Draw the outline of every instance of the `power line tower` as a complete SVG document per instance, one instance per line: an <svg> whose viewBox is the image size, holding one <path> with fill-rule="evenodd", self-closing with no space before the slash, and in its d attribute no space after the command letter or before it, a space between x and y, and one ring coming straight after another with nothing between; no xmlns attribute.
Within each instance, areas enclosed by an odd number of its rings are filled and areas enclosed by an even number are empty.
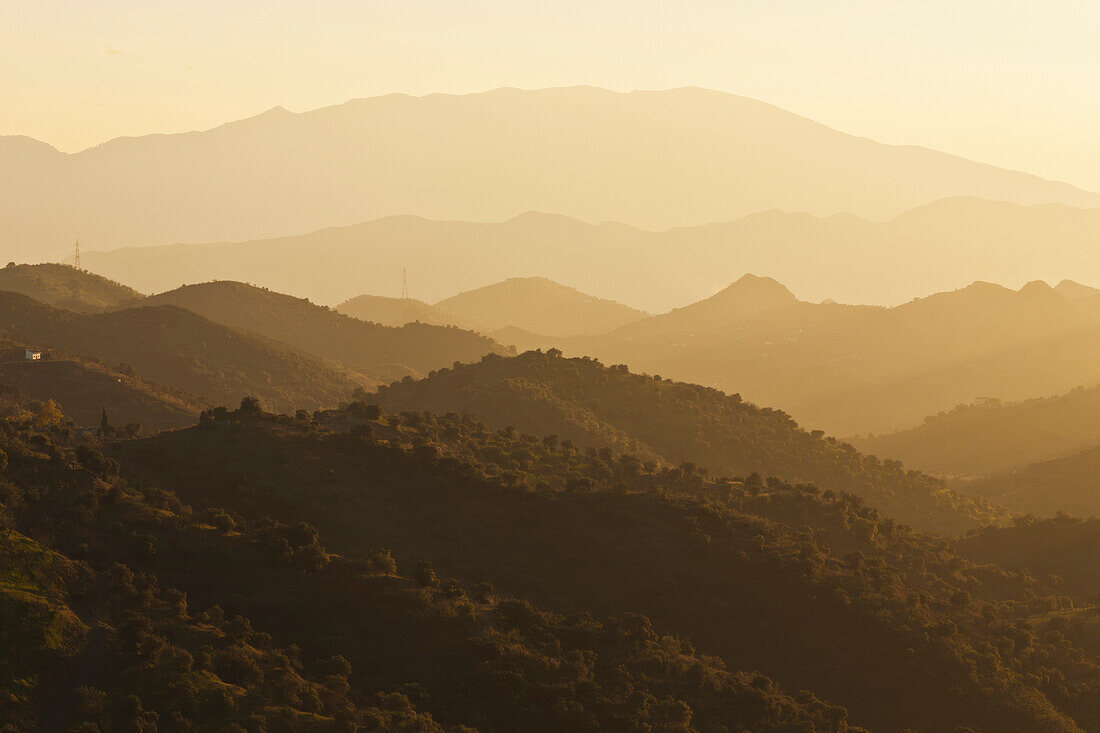
<svg viewBox="0 0 1100 733"><path fill-rule="evenodd" d="M408 299L407 274L407 268L403 266L402 279L402 299Z"/></svg>
<svg viewBox="0 0 1100 733"><path fill-rule="evenodd" d="M76 240L75 247L74 260L74 264L75 268L79 270L81 269L80 252L79 242L80 241Z"/></svg>

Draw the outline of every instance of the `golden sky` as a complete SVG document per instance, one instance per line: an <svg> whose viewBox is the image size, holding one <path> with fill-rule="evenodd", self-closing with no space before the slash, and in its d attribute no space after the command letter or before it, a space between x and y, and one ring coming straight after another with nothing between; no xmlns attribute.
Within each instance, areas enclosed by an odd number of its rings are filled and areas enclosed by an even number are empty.
<svg viewBox="0 0 1100 733"><path fill-rule="evenodd" d="M697 0L693 2L600 0L426 2L422 0L219 0L0 0L0 134L26 134L72 152L117 136L207 128L281 105L296 112L384 93L470 92L505 86L526 88L586 84L621 90L701 86L759 98L837 128L885 142L922 145L1100 190L1100 1L953 0Z"/></svg>

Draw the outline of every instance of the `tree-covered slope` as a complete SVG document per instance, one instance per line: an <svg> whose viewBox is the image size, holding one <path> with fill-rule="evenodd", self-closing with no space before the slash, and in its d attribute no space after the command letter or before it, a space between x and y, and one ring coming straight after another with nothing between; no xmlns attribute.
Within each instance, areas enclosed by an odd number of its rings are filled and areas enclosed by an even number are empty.
<svg viewBox="0 0 1100 733"><path fill-rule="evenodd" d="M658 634L675 633L734 669L758 669L784 687L807 689L848 710L853 721L875 730L951 730L956 726L1005 731L1074 731L1100 724L1091 691L1098 669L1065 639L1032 639L1027 619L1059 602L1049 588L1018 574L971 564L950 552L950 546L908 530L865 506L856 496L778 481L709 479L690 466L673 468L508 431L493 431L468 418L413 414L376 417L369 407L358 404L344 411L282 418L260 415L253 406L208 413L197 428L120 444L112 451L126 473L146 484L169 488L197 507L218 507L245 524L264 516L308 521L319 529L330 552L364 557L381 545L390 549L400 568L428 560L434 571L420 565L420 577L454 578L459 588L488 580L501 593L517 596L559 613L645 614Z"/></svg>
<svg viewBox="0 0 1100 733"><path fill-rule="evenodd" d="M674 464L691 461L717 475L744 476L754 472L856 493L887 515L922 529L953 533L986 524L1000 516L994 508L946 489L940 480L904 469L897 461L880 461L818 431L806 432L782 411L747 404L736 394L629 372L624 366L607 367L585 358L566 359L554 352L527 352L513 358L487 358L476 364L444 369L422 381L409 380L383 387L369 398L388 411L416 410L468 413L496 428L510 427L538 435L553 434L581 445L630 452L644 458L662 458Z"/></svg>
<svg viewBox="0 0 1100 733"><path fill-rule="evenodd" d="M1100 521L1094 519L1084 520L1062 514L1048 519L1039 520L1029 516L1021 516L1009 527L990 527L970 534L955 543L956 551L974 562L994 564L1017 571L1026 571L1039 578L1053 581L1066 592L1095 604L1100 598Z"/></svg>
<svg viewBox="0 0 1100 733"><path fill-rule="evenodd" d="M65 423L46 425L32 415L0 424L0 619L0 720L11 731L68 730L337 732L364 731L436 732L581 730L854 733L842 708L822 702L806 690L790 695L761 674L727 671L719 660L696 654L688 641L656 631L649 620L633 612L610 618L550 613L481 584L466 586L436 577L430 565L397 566L384 548L349 556L331 554L309 524L246 519L218 510L193 512L169 492L127 481L125 469L99 452L101 442L75 436Z"/></svg>

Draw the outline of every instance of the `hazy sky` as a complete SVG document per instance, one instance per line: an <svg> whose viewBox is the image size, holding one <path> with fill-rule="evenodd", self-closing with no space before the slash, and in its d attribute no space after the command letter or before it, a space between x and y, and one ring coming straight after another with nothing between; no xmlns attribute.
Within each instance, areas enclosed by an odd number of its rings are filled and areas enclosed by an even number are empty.
<svg viewBox="0 0 1100 733"><path fill-rule="evenodd" d="M843 130L886 142L918 144L1100 190L1100 2L1059 0L697 0L693 2L638 0L469 1L365 0L0 0L0 134L26 134L72 152L116 136L207 128L281 105L296 112L381 93L469 92L504 86L530 88L587 83L619 90L703 86L759 98Z"/></svg>

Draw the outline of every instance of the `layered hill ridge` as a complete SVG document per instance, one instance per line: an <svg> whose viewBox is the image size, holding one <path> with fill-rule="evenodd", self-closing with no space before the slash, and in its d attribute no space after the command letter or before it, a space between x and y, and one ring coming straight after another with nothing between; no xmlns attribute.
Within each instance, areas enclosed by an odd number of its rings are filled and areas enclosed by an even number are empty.
<svg viewBox="0 0 1100 733"><path fill-rule="evenodd" d="M334 361L369 378L387 380L422 374L457 361L474 361L489 353L506 353L505 349L486 337L456 328L414 323L395 328L362 321L301 299L238 282L212 282L187 286L147 298L142 303L149 306L167 304L187 309L213 321L284 343L323 359Z"/></svg>
<svg viewBox="0 0 1100 733"><path fill-rule="evenodd" d="M415 322L439 326L454 326L467 330L484 330L480 325L457 317L437 307L416 299L408 298L397 298L368 294L363 294L350 299L337 306L336 311L358 319L392 327L398 327Z"/></svg>
<svg viewBox="0 0 1100 733"><path fill-rule="evenodd" d="M360 295L337 306L338 311L360 319L397 327L412 322L454 326L477 331L491 336L508 335L518 330L535 336L563 337L602 334L648 315L617 302L595 297L543 277L516 277L458 294L431 305L418 300L406 298L399 299L373 295Z"/></svg>
<svg viewBox="0 0 1100 733"><path fill-rule="evenodd" d="M753 472L816 484L823 489L848 490L858 494L887 515L924 530L954 533L997 520L999 510L946 490L941 481L903 469L897 462L882 462L818 432L805 432L786 413L745 403L738 395L628 372L624 366L606 367L587 358L566 359L555 353L527 352L511 359L488 358L479 363L441 370L428 379L388 385L371 398L387 411L411 410L469 414L500 430L509 427L536 435L552 434L585 447L633 453L643 458L697 465L719 475L743 477Z"/></svg>
<svg viewBox="0 0 1100 733"><path fill-rule="evenodd" d="M56 241L71 241L76 230L94 247L271 236L397 214L413 214L443 219L498 220L531 210L556 212L586 221L619 221L656 228L724 220L772 208L826 215L844 212L880 219L946 196L969 195L1028 204L1100 205L1100 196L1067 185L917 147L891 146L848 135L758 100L696 88L618 93L589 86L535 90L501 89L469 95L380 96L297 114L280 108L206 131L116 139L70 156L24 139L0 139L0 166L11 172L0 196L8 204L0 224L30 251Z"/></svg>
<svg viewBox="0 0 1100 733"><path fill-rule="evenodd" d="M843 435L903 429L930 414L989 396L1009 401L1062 392L1100 381L1100 312L1087 298L1071 298L1044 283L1032 282L1018 290L980 281L955 291L939 293L891 308L803 302L793 298L776 282L747 277L708 301L642 320L600 337L544 340L543 346L559 345L570 355L592 355L606 362L625 363L633 369L741 393L755 402L780 406L805 424ZM754 300L752 292L763 287L772 299ZM741 301L756 305L745 310Z"/></svg>
<svg viewBox="0 0 1100 733"><path fill-rule="evenodd" d="M34 265L10 265L0 270L0 291L9 291L23 294L50 305L78 312L97 312L141 299L142 294L126 286L90 272L61 264L46 263Z"/></svg>
<svg viewBox="0 0 1100 733"><path fill-rule="evenodd" d="M956 406L953 410L927 417L921 425L886 435L855 437L850 441L863 451L898 459L909 465L932 473L963 478L973 478L1014 471L1034 462L1065 456L1100 443L1100 386L1078 388L1063 395L1008 403L993 399Z"/></svg>
<svg viewBox="0 0 1100 733"><path fill-rule="evenodd" d="M85 252L84 260L88 267L147 292L165 291L184 283L223 279L247 281L333 305L364 293L399 293L403 267L407 268L410 292L428 303L518 275L537 275L653 313L663 313L715 294L747 272L768 273L807 300L892 305L980 280L1017 285L1037 278L1100 283L1100 272L1092 253L1100 234L1100 210L1057 206L1026 206L973 198L939 201L890 220L875 222L849 215L818 218L805 213L769 211L723 222L654 232L620 224L591 225L557 216L530 214L497 222L435 221L413 216L398 216L274 239Z"/></svg>
<svg viewBox="0 0 1100 733"><path fill-rule="evenodd" d="M1084 285L1067 279L1060 282L1055 288L1057 292L1069 298L1085 301L1099 308L1100 308L1100 289Z"/></svg>
<svg viewBox="0 0 1100 733"><path fill-rule="evenodd" d="M1079 517L1100 517L1100 443L1073 454L1034 462L1017 470L959 484L960 489L972 495L1000 503L1018 513L1046 517L1062 512Z"/></svg>
<svg viewBox="0 0 1100 733"><path fill-rule="evenodd" d="M766 313L771 317L784 309L797 309L800 302L788 288L772 278L759 276L749 273L711 297L671 311L645 319L638 319L608 335L613 339L620 338L628 340L651 338L659 334L666 335L705 332L724 332L741 327Z"/></svg>
<svg viewBox="0 0 1100 733"><path fill-rule="evenodd" d="M258 397L268 408L284 411L336 405L361 384L334 368L287 346L213 322L194 313L175 306L135 307L99 314L79 314L47 306L20 294L0 292L0 329L14 341L37 349L54 348L112 365L134 368L139 375L162 384L181 388L213 404L235 402L248 395Z"/></svg>

